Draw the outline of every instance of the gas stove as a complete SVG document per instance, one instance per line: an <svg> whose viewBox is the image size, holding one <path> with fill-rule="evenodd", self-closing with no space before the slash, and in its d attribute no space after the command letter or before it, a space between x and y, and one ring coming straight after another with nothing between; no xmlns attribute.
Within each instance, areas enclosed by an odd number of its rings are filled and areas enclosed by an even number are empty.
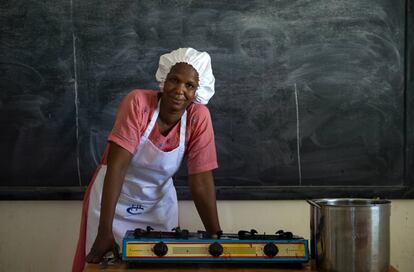
<svg viewBox="0 0 414 272"><path fill-rule="evenodd" d="M273 234L261 234L253 229L249 231L241 230L236 234L228 233L219 233L212 236L204 231L190 232L184 229L176 228L171 232L157 231L149 227L145 229L128 230L123 240L123 246L122 257L125 262L141 262L200 263L205 262L222 263L226 262L237 263L303 263L309 261L308 241L291 233L280 230Z"/></svg>

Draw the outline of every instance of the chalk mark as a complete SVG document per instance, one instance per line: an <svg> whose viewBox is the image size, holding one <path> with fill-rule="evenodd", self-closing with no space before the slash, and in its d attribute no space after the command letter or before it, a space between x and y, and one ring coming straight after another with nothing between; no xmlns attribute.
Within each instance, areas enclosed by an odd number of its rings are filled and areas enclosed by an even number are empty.
<svg viewBox="0 0 414 272"><path fill-rule="evenodd" d="M301 163L300 152L300 127L299 110L298 97L298 93L296 83L294 85L295 92L295 96L296 114L296 118L297 142L297 153L298 163L299 181L299 185L302 185Z"/></svg>
<svg viewBox="0 0 414 272"><path fill-rule="evenodd" d="M73 0L71 0L71 10L72 32L72 39L73 49L74 79L74 84L75 102L74 100L75 105L75 109L76 135L76 155L77 171L79 183L79 186L82 186L82 182L80 170L80 152L79 131L79 108L78 87L77 67L77 63L76 40L75 32L73 22Z"/></svg>

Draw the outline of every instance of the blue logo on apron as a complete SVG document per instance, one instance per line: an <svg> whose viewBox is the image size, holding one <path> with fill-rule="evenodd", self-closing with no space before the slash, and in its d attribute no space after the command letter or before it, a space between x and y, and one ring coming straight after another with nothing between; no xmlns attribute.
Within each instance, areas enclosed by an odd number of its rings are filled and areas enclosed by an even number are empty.
<svg viewBox="0 0 414 272"><path fill-rule="evenodd" d="M141 204L132 204L131 206L126 209L126 210L129 214L134 215L142 214L142 212L144 209Z"/></svg>

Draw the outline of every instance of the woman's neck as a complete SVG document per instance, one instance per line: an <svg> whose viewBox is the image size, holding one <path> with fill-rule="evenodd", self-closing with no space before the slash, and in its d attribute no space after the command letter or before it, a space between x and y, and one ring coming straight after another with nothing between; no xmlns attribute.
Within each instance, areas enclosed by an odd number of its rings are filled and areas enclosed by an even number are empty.
<svg viewBox="0 0 414 272"><path fill-rule="evenodd" d="M180 121L183 114L185 110L181 111L178 111L170 109L164 105L163 104L161 100L160 109L160 110L157 121L159 129L161 133L161 134L168 133L173 126L177 124L178 121Z"/></svg>
<svg viewBox="0 0 414 272"><path fill-rule="evenodd" d="M183 113L177 112L168 112L162 111L160 108L160 114L159 112L158 120L163 124L167 126L172 126L176 124L181 118Z"/></svg>

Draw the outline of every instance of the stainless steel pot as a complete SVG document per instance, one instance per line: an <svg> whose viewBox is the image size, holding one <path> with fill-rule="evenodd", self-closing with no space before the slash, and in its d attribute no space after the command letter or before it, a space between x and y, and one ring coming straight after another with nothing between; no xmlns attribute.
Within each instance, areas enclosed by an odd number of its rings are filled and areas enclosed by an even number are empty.
<svg viewBox="0 0 414 272"><path fill-rule="evenodd" d="M311 257L316 259L316 265L320 271L351 272L377 272L388 271L390 260L390 210L391 202L387 200L363 199L317 199L308 201L311 205L311 219L310 223L311 229Z"/></svg>

